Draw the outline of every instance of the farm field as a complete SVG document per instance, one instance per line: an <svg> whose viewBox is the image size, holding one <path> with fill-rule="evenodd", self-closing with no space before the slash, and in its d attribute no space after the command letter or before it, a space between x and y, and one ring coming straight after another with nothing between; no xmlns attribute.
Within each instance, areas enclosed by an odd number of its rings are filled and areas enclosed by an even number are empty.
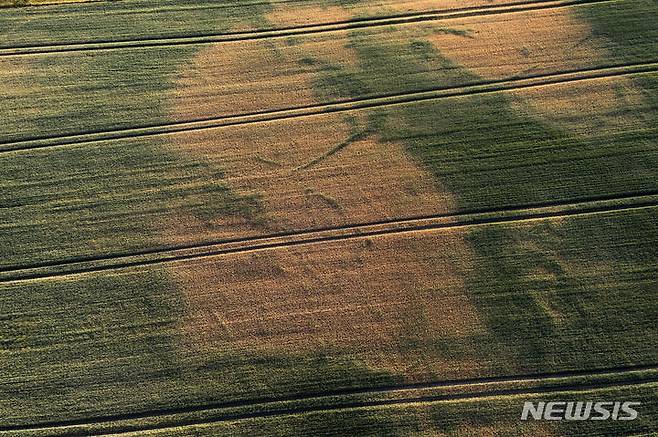
<svg viewBox="0 0 658 437"><path fill-rule="evenodd" d="M649 435L658 429L658 9L654 0L434 0L230 0L131 0L72 2L1 1L0 44L0 409L0 436L130 435ZM636 421L520 421L524 401L640 401Z"/></svg>

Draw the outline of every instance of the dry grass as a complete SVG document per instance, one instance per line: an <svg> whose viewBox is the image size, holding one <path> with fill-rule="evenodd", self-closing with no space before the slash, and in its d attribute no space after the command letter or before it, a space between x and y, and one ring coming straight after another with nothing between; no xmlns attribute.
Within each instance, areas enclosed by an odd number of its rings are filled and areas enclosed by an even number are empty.
<svg viewBox="0 0 658 437"><path fill-rule="evenodd" d="M181 264L174 269L174 274L185 294L186 306L183 329L189 346L202 349L236 349L254 351L307 351L343 348L362 350L371 365L404 371L405 354L396 352L409 338L420 341L436 338L458 338L480 332L484 329L473 306L466 297L463 280L471 256L461 234L457 232L429 232L349 240L252 252ZM442 363L438 361L426 364L435 370L450 363Z"/></svg>
<svg viewBox="0 0 658 437"><path fill-rule="evenodd" d="M276 27L282 27L306 25L320 23L326 23L348 21L351 17L351 13L343 7L327 5L323 6L312 4L305 4L297 5L297 4L292 7L284 5L276 5L266 16L267 21Z"/></svg>
<svg viewBox="0 0 658 437"><path fill-rule="evenodd" d="M175 136L177 154L192 153L223 165L226 180L233 189L241 193L258 193L261 197L269 230L275 231L339 225L444 212L454 209L451 195L440 189L430 174L414 162L399 144L381 142L372 135L349 143L354 127L342 115L332 114L214 130L189 133L184 136ZM326 157L338 145L345 147ZM326 202L327 197L336 202Z"/></svg>
<svg viewBox="0 0 658 437"><path fill-rule="evenodd" d="M351 49L347 49L348 34L342 33L333 36L321 35L304 38L303 43L298 45L290 40L276 39L265 41L254 41L212 44L199 51L176 79L176 89L171 110L173 119L194 119L263 111L315 104L315 84L323 64L352 65L356 60L356 55ZM310 53L313 57L314 65L303 62Z"/></svg>
<svg viewBox="0 0 658 437"><path fill-rule="evenodd" d="M515 2L512 0L377 0L348 6L349 9L355 12L372 15L382 11L389 11L395 13L415 13L429 11L444 11L464 8L488 6L500 6Z"/></svg>
<svg viewBox="0 0 658 437"><path fill-rule="evenodd" d="M285 27L323 23L341 22L349 20L354 17L371 16L384 16L392 14L409 13L420 13L430 11L444 11L472 7L502 5L513 3L513 0L370 0L365 2L356 2L342 6L337 6L322 4L317 4L322 2L310 2L306 4L290 6L282 5L276 5L266 17L269 22L277 26Z"/></svg>
<svg viewBox="0 0 658 437"><path fill-rule="evenodd" d="M466 32L467 37L448 33L437 33L429 38L442 54L481 77L496 79L564 70L590 66L597 57L601 44L592 39L589 25L574 17L569 9L551 9L522 13L472 17L445 21L444 26Z"/></svg>
<svg viewBox="0 0 658 437"><path fill-rule="evenodd" d="M446 24L451 28L467 32L467 37L446 33L437 33L430 39L442 54L481 77L489 79L498 79L573 70L590 67L595 61L607 58L607 42L594 37L589 24L575 17L571 9L554 9L508 15L479 17L451 20ZM641 92L626 78L614 78L595 82L575 83L567 90L562 87L549 87L526 89L515 92L521 99L514 102L515 110L536 116L579 134L590 134L599 129L617 128L626 130L630 126L637 126L642 123L628 110L621 116L616 113L620 108L628 108L641 102ZM601 117L582 117L582 113L589 113L593 107L602 108Z"/></svg>
<svg viewBox="0 0 658 437"><path fill-rule="evenodd" d="M266 43L256 42L229 44L212 44L200 50L181 74L176 83L177 87L172 116L181 119L194 119L253 112L299 105L307 105L313 101L313 86L306 85L308 73L299 65L291 50L286 50L282 40L274 40Z"/></svg>
<svg viewBox="0 0 658 437"><path fill-rule="evenodd" d="M538 115L552 124L560 126L581 135L590 135L605 132L622 132L646 127L650 121L644 119L641 111L632 110L642 104L643 96L641 91L626 77L617 77L571 84L569 87L547 87L521 90L514 93L521 98L514 102L515 110L533 115Z"/></svg>
<svg viewBox="0 0 658 437"><path fill-rule="evenodd" d="M470 251L461 233L376 238L241 254L178 267L173 271L186 298L185 333L188 347L206 349L274 350L278 352L365 347L368 364L403 373L411 364L404 352L398 352L409 338L426 339L431 337L452 338L483 330L475 310L465 295L462 271L469 268ZM191 154L222 165L227 183L238 193L259 193L265 217L260 233L345 225L448 211L454 207L451 195L438 187L432 176L413 161L400 144L380 142L376 136L365 134L367 122L358 115L330 114L196 132L171 137L170 145L178 154ZM236 62L226 58L225 49L215 45L198 54L193 67L182 75L174 112L185 113L201 109L201 113L244 112L318 102L310 91L319 72L305 65L305 73L299 73L299 61L310 54L317 64L353 65L357 55L347 47L347 33L343 38L313 39L297 47L278 40L260 50L249 50L249 58ZM204 232L209 238L229 232L245 235L259 232L255 229L239 228L244 224L181 219L174 233L183 242ZM280 11L274 11L269 19L280 23L293 18ZM436 361L427 364L434 372L442 366L474 365ZM184 94L191 89L205 95L200 106L198 96ZM254 87L250 90L232 91L236 85ZM287 89L298 90L297 94L280 92ZM240 98L249 94L254 97L247 102ZM333 14L343 13L332 7Z"/></svg>

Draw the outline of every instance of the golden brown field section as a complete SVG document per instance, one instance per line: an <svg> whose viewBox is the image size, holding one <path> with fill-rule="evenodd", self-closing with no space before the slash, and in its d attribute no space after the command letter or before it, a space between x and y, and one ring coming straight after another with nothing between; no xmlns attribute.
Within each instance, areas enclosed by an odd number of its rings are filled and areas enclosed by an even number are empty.
<svg viewBox="0 0 658 437"><path fill-rule="evenodd" d="M160 436L345 435L531 436L650 435L658 430L658 5L654 0L551 0L547 1L301 0L126 0L82 2L1 2L0 25L0 436L156 435ZM597 410L584 420L521 419L525 403L610 402L608 418ZM637 418L623 417L613 402L634 402Z"/></svg>

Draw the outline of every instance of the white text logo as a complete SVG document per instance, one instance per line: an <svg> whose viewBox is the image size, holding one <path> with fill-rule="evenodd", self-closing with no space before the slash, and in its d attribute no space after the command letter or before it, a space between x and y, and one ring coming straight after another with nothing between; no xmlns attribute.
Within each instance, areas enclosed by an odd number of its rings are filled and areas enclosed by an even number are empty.
<svg viewBox="0 0 658 437"><path fill-rule="evenodd" d="M567 421L602 420L618 420L627 421L636 419L638 415L637 411L634 407L639 406L641 402L597 401L577 401L579 402L567 401L537 402L525 401L522 413L521 420L544 420L559 421L563 420Z"/></svg>

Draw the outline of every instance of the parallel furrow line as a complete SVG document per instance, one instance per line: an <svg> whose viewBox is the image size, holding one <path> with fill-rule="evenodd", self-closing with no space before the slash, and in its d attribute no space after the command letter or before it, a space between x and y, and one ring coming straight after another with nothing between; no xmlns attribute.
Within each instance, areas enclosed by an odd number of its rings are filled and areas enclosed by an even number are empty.
<svg viewBox="0 0 658 437"><path fill-rule="evenodd" d="M384 224L373 224L329 229L325 231L310 231L290 233L282 237L254 237L227 243L190 245L185 250L154 250L145 255L127 255L112 257L95 257L82 262L67 261L46 265L23 266L18 268L9 267L0 273L0 283L10 283L75 275L169 263L216 256L331 242L360 238L443 229L462 228L483 225L516 222L526 222L532 220L605 213L651 208L658 206L658 190L637 195L615 196L605 200L588 201L576 203L566 203L536 208L511 209L507 208L492 209L484 213L459 213L430 216L422 219L388 221Z"/></svg>
<svg viewBox="0 0 658 437"><path fill-rule="evenodd" d="M53 53L141 48L246 41L318 34L323 33L419 23L429 21L440 21L449 19L514 13L546 9L553 9L587 4L615 2L619 0L541 0L515 2L504 5L495 5L459 8L448 10L430 10L421 12L351 19L318 24L312 24L246 31L218 33L109 40L81 41L44 45L37 44L9 47L0 47L0 57L49 54Z"/></svg>
<svg viewBox="0 0 658 437"><path fill-rule="evenodd" d="M658 382L658 375L652 373L658 370L658 363L597 369L564 371L559 372L461 379L338 390L289 396L254 399L149 411L119 415L95 417L19 425L10 425L0 426L0 432L13 431L32 431L71 427L64 435L101 435L118 434L123 432L153 429L166 429L167 427L240 420L261 417L281 416L314 412L334 411L391 405L487 398L501 396L527 395L584 391L599 389L636 386ZM464 389L463 393L454 393L375 400L351 401L329 405L320 405L308 407L276 408L279 403L301 401L320 401L341 396L362 395L371 395L433 389L446 388ZM164 417L184 414L216 411L219 415L210 419L199 418L177 421L172 425L163 426L159 424L137 424L127 428L115 429L109 432L95 433L87 429L75 429L75 427L100 425L117 422ZM624 381L606 380L566 384L560 379L596 377L602 378L627 377L635 374L635 378ZM536 383L541 385L530 387L514 387L476 391L465 390L487 384L519 384ZM240 407L263 408L253 412L221 414L221 410L227 410ZM652 372L643 376L641 372Z"/></svg>
<svg viewBox="0 0 658 437"><path fill-rule="evenodd" d="M367 97L282 109L202 119L197 120L105 131L97 131L37 138L0 142L0 153L25 151L125 139L157 136L176 133L269 122L335 113L364 110L375 108L414 104L419 102L464 96L486 94L582 81L658 72L658 59L647 62L614 65L517 78L477 82L454 87L440 87L424 90Z"/></svg>
<svg viewBox="0 0 658 437"><path fill-rule="evenodd" d="M425 403L445 402L463 400L479 400L496 397L526 395L544 395L554 393L569 393L611 388L626 388L658 382L658 377L642 381L631 381L620 384L615 382L605 382L573 386L566 385L551 387L517 388L484 391L480 392L449 395L421 396L402 399L394 399L364 402L356 402L349 404L343 404L339 406L322 406L306 408L295 408L249 413L230 415L209 420L189 420L170 426L158 426L154 425L137 428L140 431L166 429L184 426L199 425L259 418L284 416L313 413L371 408L395 405L409 405ZM104 432L91 435L118 435L137 430L117 430L110 432Z"/></svg>
<svg viewBox="0 0 658 437"><path fill-rule="evenodd" d="M375 226L389 225L389 226L425 220L457 218L479 214L491 214L512 213L520 211L541 208L567 207L579 204L642 199L658 196L658 190L645 190L619 194L590 196L561 201L550 201L486 208L475 208L443 213L401 217L373 221L352 223L339 226L332 226L316 227L304 230L292 230L248 237L233 238L189 244L167 245L152 247L143 250L119 253L110 253L89 257L77 257L45 262L0 267L0 273L5 273L38 268L56 267L87 262L93 262L120 259L136 256L156 255L160 253L206 248L226 244L245 244L277 238L298 237L324 232L346 231ZM131 215L120 216L128 219Z"/></svg>

